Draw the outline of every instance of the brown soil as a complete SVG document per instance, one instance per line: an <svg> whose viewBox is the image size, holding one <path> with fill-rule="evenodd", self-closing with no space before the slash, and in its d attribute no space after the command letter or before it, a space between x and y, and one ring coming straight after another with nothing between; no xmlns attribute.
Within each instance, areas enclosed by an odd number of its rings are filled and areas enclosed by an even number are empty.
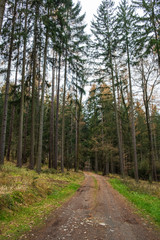
<svg viewBox="0 0 160 240"><path fill-rule="evenodd" d="M36 240L84 240L160 240L160 234L151 226L145 223L143 219L133 212L133 208L129 205L125 199L111 187L109 183L106 183L106 178L90 173L85 173L85 182L72 199L54 212L46 222L44 226L39 229L33 231L28 235L22 237L21 239Z"/></svg>

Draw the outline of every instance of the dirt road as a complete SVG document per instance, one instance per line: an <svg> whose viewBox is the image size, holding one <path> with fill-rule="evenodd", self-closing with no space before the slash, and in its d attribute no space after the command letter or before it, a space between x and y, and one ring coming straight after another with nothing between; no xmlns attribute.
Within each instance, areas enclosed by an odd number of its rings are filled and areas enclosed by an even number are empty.
<svg viewBox="0 0 160 240"><path fill-rule="evenodd" d="M83 185L72 199L66 204L55 212L53 214L43 227L31 233L26 239L34 240L38 239L39 240L160 240L160 235L156 232L151 229L151 227L147 226L141 218L134 214L132 209L128 205L124 198L117 193L106 181L104 177L89 173L85 173L85 181Z"/></svg>

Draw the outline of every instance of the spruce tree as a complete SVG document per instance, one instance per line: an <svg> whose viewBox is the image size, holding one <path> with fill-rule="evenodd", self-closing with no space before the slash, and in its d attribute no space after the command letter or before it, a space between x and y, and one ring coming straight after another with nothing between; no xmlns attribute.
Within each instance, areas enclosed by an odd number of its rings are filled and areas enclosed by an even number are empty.
<svg viewBox="0 0 160 240"><path fill-rule="evenodd" d="M143 10L141 16L138 16L136 25L137 27L137 32L139 28L139 36L137 40L138 49L142 51L144 55L151 53L156 54L158 59L158 65L160 70L160 41L159 37L160 33L160 26L159 22L160 16L160 10L159 12L160 6L160 2L157 0L133 0L132 2L135 8Z"/></svg>
<svg viewBox="0 0 160 240"><path fill-rule="evenodd" d="M4 164L4 155L5 149L6 135L7 119L8 107L9 89L10 82L11 68L12 55L13 51L14 36L15 24L16 20L17 6L18 0L15 0L15 2L13 8L12 25L10 37L10 43L8 59L7 73L6 80L5 93L5 97L3 109L2 124L1 130L0 143L0 164Z"/></svg>
<svg viewBox="0 0 160 240"><path fill-rule="evenodd" d="M127 0L122 0L118 8L117 21L117 26L118 28L120 45L122 46L122 53L125 53L126 57L126 63L128 67L128 76L130 95L129 94L130 108L131 126L132 142L134 161L134 168L135 180L138 181L138 166L137 159L136 140L135 126L134 115L134 107L133 98L132 81L131 64L131 60L132 52L134 48L132 41L133 23L135 19L134 16L134 9L128 4Z"/></svg>
<svg viewBox="0 0 160 240"><path fill-rule="evenodd" d="M19 134L18 141L17 158L17 166L20 167L22 166L22 145L23 131L23 127L24 109L24 90L25 79L26 61L26 57L27 39L27 33L28 15L28 0L26 0L25 13L25 22L23 36L23 45L24 43L23 50L23 56L22 73L21 90L21 95L20 112L20 117Z"/></svg>
<svg viewBox="0 0 160 240"><path fill-rule="evenodd" d="M95 20L92 22L91 29L94 36L94 42L93 44L95 49L97 49L97 50L94 57L99 58L99 63L104 65L104 69L99 71L105 72L104 73L103 79L105 79L107 75L111 79L114 102L115 120L116 121L117 133L119 152L120 163L121 173L122 177L124 175L123 164L122 144L120 136L120 129L119 124L117 107L116 94L115 83L114 68L113 59L116 48L115 26L115 18L114 14L115 10L113 1L109 0L103 0L97 11L97 16L95 16ZM102 67L99 68L102 69Z"/></svg>

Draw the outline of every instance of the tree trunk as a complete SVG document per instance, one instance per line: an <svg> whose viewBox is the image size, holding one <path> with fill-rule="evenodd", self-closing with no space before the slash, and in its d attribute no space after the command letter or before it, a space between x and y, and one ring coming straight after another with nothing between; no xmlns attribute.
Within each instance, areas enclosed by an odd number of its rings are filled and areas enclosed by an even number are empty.
<svg viewBox="0 0 160 240"><path fill-rule="evenodd" d="M130 96L130 106L131 110L130 111L131 121L131 125L132 141L133 152L134 162L134 174L136 182L138 182L139 178L138 173L138 167L137 158L136 141L135 129L134 114L133 102L132 85L131 75L130 60L129 50L128 43L128 39L126 44L127 46L127 60L128 68L129 80Z"/></svg>
<svg viewBox="0 0 160 240"><path fill-rule="evenodd" d="M48 27L46 31L46 36L44 52L44 56L43 71L42 89L41 101L40 112L40 119L39 132L39 136L38 151L38 155L36 163L37 164L36 166L36 170L39 174L41 170L42 154L42 148L43 132L43 126L44 110L44 97L45 85L46 69L47 55L48 39Z"/></svg>
<svg viewBox="0 0 160 240"><path fill-rule="evenodd" d="M96 150L95 153L95 173L98 173L98 154Z"/></svg>
<svg viewBox="0 0 160 240"><path fill-rule="evenodd" d="M53 168L54 154L54 97L55 81L55 67L54 52L53 53L53 58L52 75L52 93L51 100L50 117L50 131L49 148L49 168Z"/></svg>
<svg viewBox="0 0 160 240"><path fill-rule="evenodd" d="M60 85L61 69L61 53L59 53L59 62L58 75L57 90L57 99L56 114L56 125L55 140L55 157L53 166L55 170L56 168L57 170L58 158L58 128L59 112L59 97Z"/></svg>
<svg viewBox="0 0 160 240"><path fill-rule="evenodd" d="M146 120L147 126L148 135L149 143L149 175L149 180L151 183L153 179L157 181L157 177L155 163L154 152L153 141L151 125L150 120L149 103L147 91L147 83L145 78L144 71L143 60L142 62L142 82L143 94L143 98L145 109Z"/></svg>
<svg viewBox="0 0 160 240"><path fill-rule="evenodd" d="M64 86L63 99L62 114L62 151L61 166L61 171L63 174L64 170L64 159L65 143L65 103L66 91L67 75L67 57L68 55L67 50L66 48L65 64L64 80Z"/></svg>
<svg viewBox="0 0 160 240"><path fill-rule="evenodd" d="M11 109L11 116L9 130L8 145L7 155L6 157L8 162L10 159L11 143L12 143L13 127L14 123L15 109L15 105L13 105ZM16 69L15 78L15 88L17 85L18 72L19 60L19 56L20 40L20 36L19 38L18 50L17 57ZM15 101L16 87L15 89L13 98Z"/></svg>
<svg viewBox="0 0 160 240"><path fill-rule="evenodd" d="M75 118L76 123L75 130L76 130L75 133L75 164L74 162L75 168L76 173L78 170L78 131L79 133L78 128L78 105L77 90L77 86L76 87L76 110L75 115L76 113ZM76 84L77 85L77 82Z"/></svg>
<svg viewBox="0 0 160 240"><path fill-rule="evenodd" d="M120 115L119 117L120 113L119 115L120 111L120 97L118 84L119 84L118 78L118 74L117 65L115 66L116 76L117 91L118 99L118 104L117 119L118 123L117 123L119 134L119 143L121 151L120 152L120 169L122 177L124 177L124 164L123 149L123 143L122 128L122 123Z"/></svg>
<svg viewBox="0 0 160 240"><path fill-rule="evenodd" d="M6 80L5 97L3 110L2 123L1 131L0 146L0 164L4 164L4 153L5 149L6 135L7 119L8 107L9 89L10 82L11 64L12 56L13 46L14 34L15 24L16 16L17 4L17 0L15 2L15 3L13 15L12 21L12 25L11 36L10 42L9 57L8 62L7 75Z"/></svg>
<svg viewBox="0 0 160 240"><path fill-rule="evenodd" d="M117 103L116 99L115 86L115 81L113 71L113 66L112 55L110 51L110 59L111 69L112 83L113 95L114 103L114 107L116 122L116 126L118 141L119 156L120 160L120 168L121 176L124 177L123 159L122 143L121 141L120 134L119 120L118 118Z"/></svg>
<svg viewBox="0 0 160 240"><path fill-rule="evenodd" d="M3 17L5 9L6 0L0 0L0 33L1 35L1 30L3 21Z"/></svg>
<svg viewBox="0 0 160 240"><path fill-rule="evenodd" d="M19 131L18 143L17 156L17 165L18 167L22 167L22 150L23 128L24 110L24 89L25 75L26 59L26 55L27 37L27 26L28 8L28 0L26 2L25 20L24 35L24 40L23 57L22 75L21 90L21 95L20 110L20 114Z"/></svg>
<svg viewBox="0 0 160 240"><path fill-rule="evenodd" d="M34 37L33 54L33 71L32 88L32 99L31 122L31 148L30 161L29 168L32 169L34 168L35 160L35 89L36 73L36 69L37 55L36 51L37 45L37 22L39 10L38 2L37 4L36 7L35 19L34 28Z"/></svg>

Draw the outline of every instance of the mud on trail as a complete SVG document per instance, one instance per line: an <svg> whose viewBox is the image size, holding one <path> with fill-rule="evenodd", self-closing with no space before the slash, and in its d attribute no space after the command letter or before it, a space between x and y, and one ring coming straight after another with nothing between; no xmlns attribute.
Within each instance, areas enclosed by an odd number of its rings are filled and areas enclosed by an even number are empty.
<svg viewBox="0 0 160 240"><path fill-rule="evenodd" d="M45 225L39 229L33 231L26 237L20 239L37 240L35 239L42 240L160 240L160 235L149 226L145 224L143 220L135 214L133 213L133 209L131 209L123 197L111 187L109 183L106 183L106 178L90 173L85 173L85 182L72 199L54 212L47 221Z"/></svg>

